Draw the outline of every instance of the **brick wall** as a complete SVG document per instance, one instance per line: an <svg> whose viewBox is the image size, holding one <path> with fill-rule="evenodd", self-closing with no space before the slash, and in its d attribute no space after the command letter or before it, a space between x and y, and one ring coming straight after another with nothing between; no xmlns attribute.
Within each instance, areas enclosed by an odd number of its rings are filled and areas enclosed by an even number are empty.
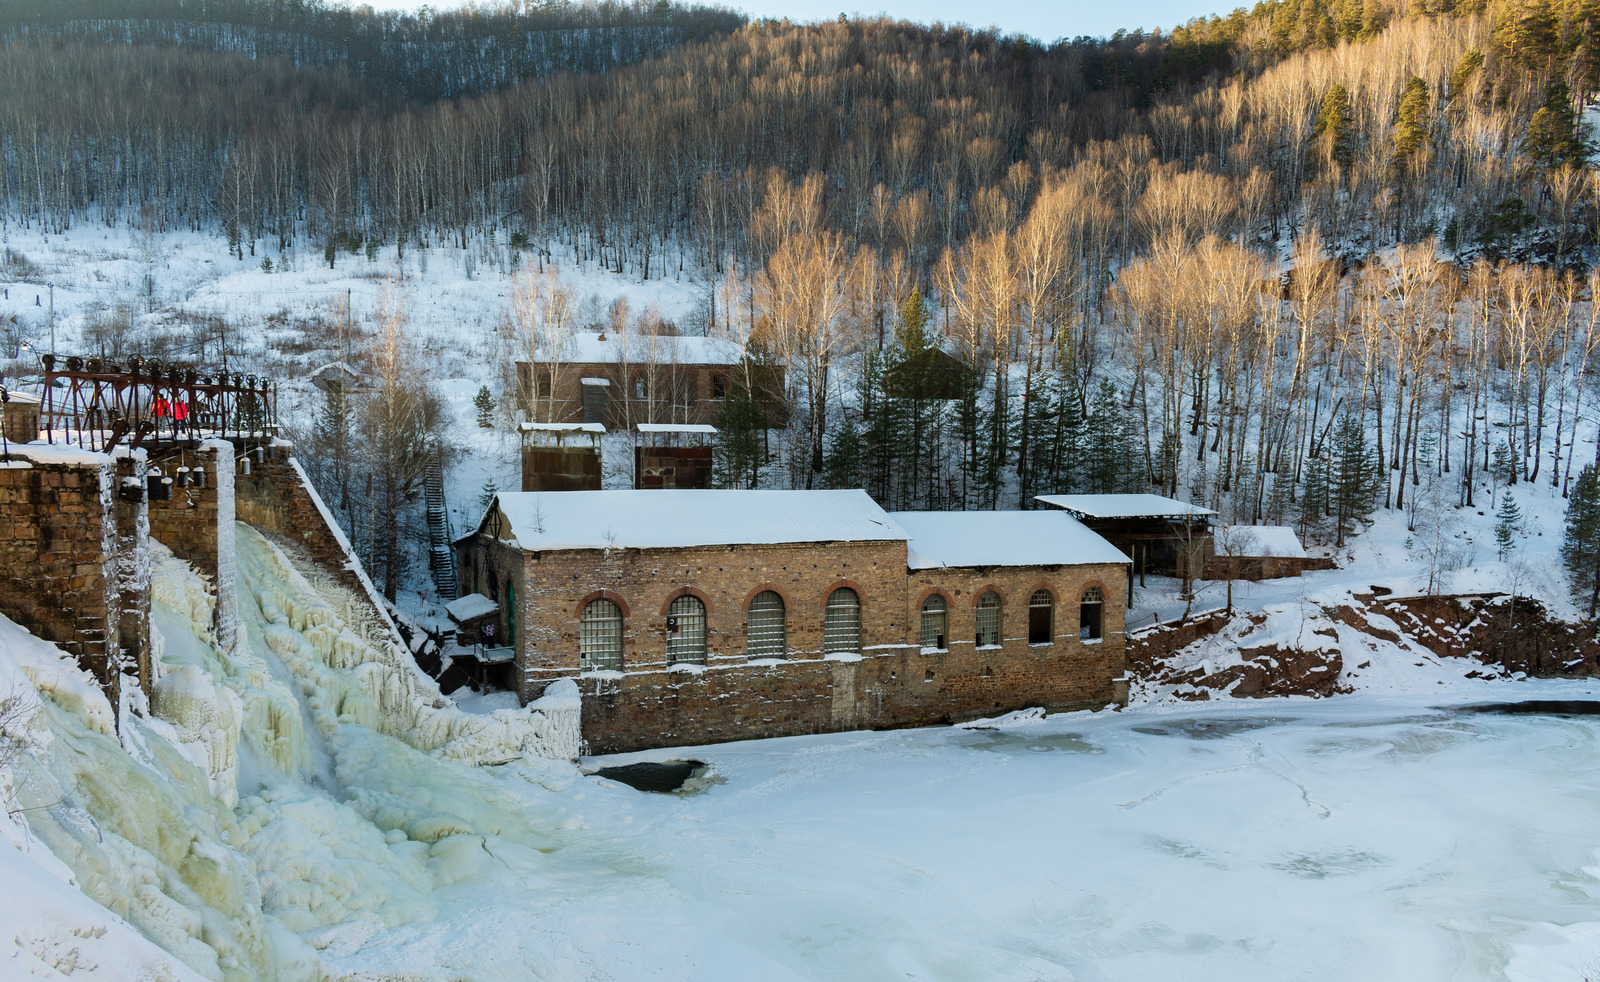
<svg viewBox="0 0 1600 982"><path fill-rule="evenodd" d="M116 706L120 669L135 672L149 691L148 565L140 549L148 528L143 486L144 459L129 456L117 461L107 456L51 447L12 448L11 458L0 463L0 612L42 639L58 644L98 678Z"/></svg>
<svg viewBox="0 0 1600 982"><path fill-rule="evenodd" d="M933 725L1038 706L1056 710L1102 706L1121 698L1117 680L1124 671L1122 620L1122 566L920 571L908 577L904 542L750 545L680 549L526 553L517 605L521 697L536 698L556 678L577 678L583 695L583 729L588 751L597 753L864 728ZM623 611L623 671L580 675L578 665L578 623L583 606L600 595L614 600ZM668 666L666 620L671 601L686 592L699 597L707 610L707 666ZM750 661L746 656L748 603L764 589L784 597L788 659ZM850 586L861 598L863 655L822 657L823 606L838 586ZM931 589L946 595L950 612L947 650L925 650L916 644L921 602ZM989 588L1003 596L1002 645L975 646L975 600ZM1040 587L1057 596L1054 643L1029 645L1027 599ZM1078 598L1092 584L1104 592L1104 638L1087 644L1078 639ZM510 550L481 535L462 547L462 567L508 572Z"/></svg>

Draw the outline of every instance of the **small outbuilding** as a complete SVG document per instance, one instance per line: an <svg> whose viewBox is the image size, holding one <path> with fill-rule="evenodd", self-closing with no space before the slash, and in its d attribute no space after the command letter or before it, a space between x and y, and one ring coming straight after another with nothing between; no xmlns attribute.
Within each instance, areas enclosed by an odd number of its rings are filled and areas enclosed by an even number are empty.
<svg viewBox="0 0 1600 982"><path fill-rule="evenodd" d="M710 489L713 483L715 427L709 424L662 424L640 423L636 425L635 460L635 489Z"/></svg>
<svg viewBox="0 0 1600 982"><path fill-rule="evenodd" d="M7 390L0 406L0 421L6 441L13 443L30 443L39 439L40 427L41 399L35 395Z"/></svg>
<svg viewBox="0 0 1600 982"><path fill-rule="evenodd" d="M521 491L555 491L600 490L602 481L601 440L607 429L602 423L569 422L563 423L540 423L520 422L518 428L522 442L522 472Z"/></svg>
<svg viewBox="0 0 1600 982"><path fill-rule="evenodd" d="M1208 579L1234 579L1257 580L1299 576L1313 563L1292 528L1287 526L1235 526L1213 526L1214 551L1207 559L1203 576Z"/></svg>

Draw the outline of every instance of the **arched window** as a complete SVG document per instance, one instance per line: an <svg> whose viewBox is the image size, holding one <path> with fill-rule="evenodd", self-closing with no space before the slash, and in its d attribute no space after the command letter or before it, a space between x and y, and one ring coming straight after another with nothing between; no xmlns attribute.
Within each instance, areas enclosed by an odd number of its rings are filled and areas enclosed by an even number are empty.
<svg viewBox="0 0 1600 982"><path fill-rule="evenodd" d="M674 599L669 609L667 654L669 664L687 663L704 665L707 661L706 618L704 605L700 599L690 594Z"/></svg>
<svg viewBox="0 0 1600 982"><path fill-rule="evenodd" d="M932 594L924 600L921 610L920 627L920 643L922 647L942 649L946 647L947 627L947 612L945 600L940 594Z"/></svg>
<svg viewBox="0 0 1600 982"><path fill-rule="evenodd" d="M830 595L825 609L824 630L824 654L845 653L855 654L861 651L861 607L859 598L855 590L842 586Z"/></svg>
<svg viewBox="0 0 1600 982"><path fill-rule="evenodd" d="M580 671L617 670L622 669L622 614L616 603L608 599L600 598L592 601L585 607L580 619Z"/></svg>
<svg viewBox="0 0 1600 982"><path fill-rule="evenodd" d="M1103 594L1099 587L1089 587L1082 595L1080 610L1080 638L1084 640L1100 639L1103 635Z"/></svg>
<svg viewBox="0 0 1600 982"><path fill-rule="evenodd" d="M785 607L782 597L774 591L762 591L751 600L748 611L747 652L749 658L784 658L786 653L785 618Z"/></svg>
<svg viewBox="0 0 1600 982"><path fill-rule="evenodd" d="M1048 590L1040 589L1032 594L1029 604L1029 644L1049 644L1053 642L1054 630L1053 622L1054 616L1054 598Z"/></svg>
<svg viewBox="0 0 1600 982"><path fill-rule="evenodd" d="M983 594L977 601L976 614L976 643L979 647L1001 645L1002 604L998 595L992 590Z"/></svg>

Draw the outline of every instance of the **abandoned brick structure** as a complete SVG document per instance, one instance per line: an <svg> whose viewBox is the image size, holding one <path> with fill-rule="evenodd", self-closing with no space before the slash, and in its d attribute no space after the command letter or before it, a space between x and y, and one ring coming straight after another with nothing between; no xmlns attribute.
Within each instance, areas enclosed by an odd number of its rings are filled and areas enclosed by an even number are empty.
<svg viewBox="0 0 1600 982"><path fill-rule="evenodd" d="M885 513L862 491L596 491L553 494L501 493L476 531L456 542L463 593L480 593L495 607L496 636L509 639L515 653L513 682L526 702L556 679L575 678L583 694L583 735L591 753L854 729L925 725L976 718L1033 706L1061 709L1096 707L1125 700L1122 591L1128 558L1062 512Z"/></svg>
<svg viewBox="0 0 1600 982"><path fill-rule="evenodd" d="M722 338L657 335L611 335L586 332L566 338L554 358L547 352L541 360L518 362L518 404L536 423L600 423L611 429L630 429L640 423L682 423L715 424L729 396L746 391L757 403L767 426L782 426L786 422L783 368L753 359L733 341Z"/></svg>

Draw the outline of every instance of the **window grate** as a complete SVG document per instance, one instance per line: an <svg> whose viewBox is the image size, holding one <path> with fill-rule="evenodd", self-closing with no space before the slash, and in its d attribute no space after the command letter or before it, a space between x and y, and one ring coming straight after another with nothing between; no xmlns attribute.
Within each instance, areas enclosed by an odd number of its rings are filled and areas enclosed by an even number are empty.
<svg viewBox="0 0 1600 982"><path fill-rule="evenodd" d="M669 626L667 652L669 664L687 663L705 665L707 660L706 621L704 604L696 597L687 594L674 600L669 609Z"/></svg>
<svg viewBox="0 0 1600 982"><path fill-rule="evenodd" d="M785 619L785 607L781 596L773 591L763 591L751 600L748 613L747 653L749 658L784 658L786 654Z"/></svg>
<svg viewBox="0 0 1600 982"><path fill-rule="evenodd" d="M937 594L929 596L922 604L920 623L920 643L923 648L946 648L947 624L947 612L944 598Z"/></svg>
<svg viewBox="0 0 1600 982"><path fill-rule="evenodd" d="M1002 606L998 595L991 591L981 596L977 602L976 619L976 642L978 646L1000 645L1001 640Z"/></svg>
<svg viewBox="0 0 1600 982"><path fill-rule="evenodd" d="M622 669L622 630L623 622L620 608L612 600L598 599L586 605L580 619L580 671L618 670Z"/></svg>
<svg viewBox="0 0 1600 982"><path fill-rule="evenodd" d="M859 653L861 648L861 608L859 598L854 590L840 587L831 594L825 609L824 630L824 654L845 653Z"/></svg>

